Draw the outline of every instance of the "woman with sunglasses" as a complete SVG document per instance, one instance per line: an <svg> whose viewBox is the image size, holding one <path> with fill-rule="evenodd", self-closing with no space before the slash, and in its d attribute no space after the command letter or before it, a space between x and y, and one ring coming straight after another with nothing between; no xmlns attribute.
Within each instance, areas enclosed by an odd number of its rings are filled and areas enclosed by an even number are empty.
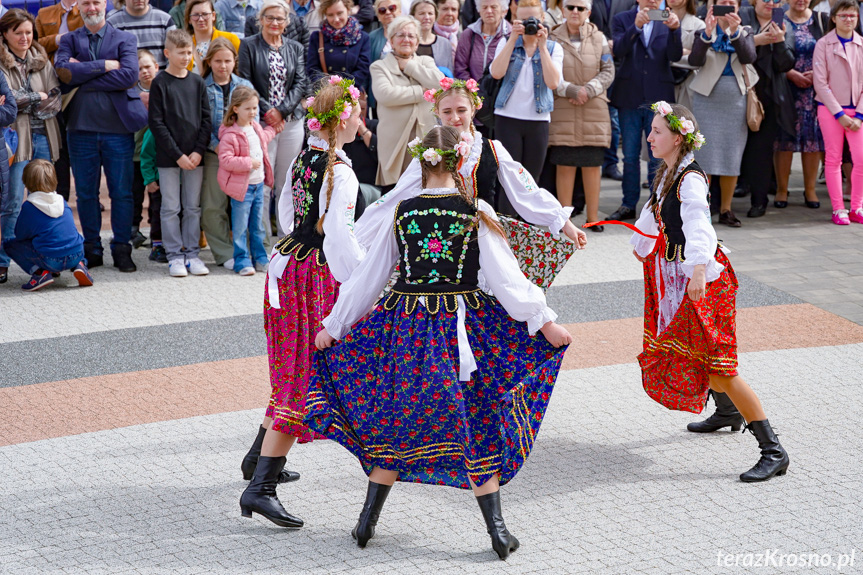
<svg viewBox="0 0 863 575"><path fill-rule="evenodd" d="M572 206L572 196L577 170L581 169L584 186L587 222L599 221L598 211L601 180L601 172L605 151L611 143L611 125L606 93L614 78L615 71L610 46L606 37L598 27L589 21L592 4L591 0L563 0L562 7L566 22L552 30L549 37L563 48L562 80L556 89L549 131L549 161L556 166L556 187L560 203L565 206ZM591 231L603 232L603 226L592 226Z"/></svg>
<svg viewBox="0 0 863 575"><path fill-rule="evenodd" d="M813 81L818 104L817 115L825 145L825 176L833 211L832 220L835 225L863 224L863 117L863 80L859 71L863 68L863 39L855 30L859 19L858 4L853 0L838 0L831 9L830 18L836 27L816 43L813 59L814 76ZM847 140L852 159L850 214L845 206L842 187L841 170L843 144Z"/></svg>
<svg viewBox="0 0 863 575"><path fill-rule="evenodd" d="M389 41L386 34L387 29L392 22L396 18L402 15L400 0L375 0L375 13L380 26L369 34L370 39L371 59L372 63L382 58L383 56L392 51L392 46Z"/></svg>

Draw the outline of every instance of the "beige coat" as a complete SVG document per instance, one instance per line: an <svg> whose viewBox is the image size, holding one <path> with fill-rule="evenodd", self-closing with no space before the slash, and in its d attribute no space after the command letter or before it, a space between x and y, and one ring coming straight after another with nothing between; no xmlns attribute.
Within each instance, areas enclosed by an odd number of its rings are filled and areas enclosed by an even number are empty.
<svg viewBox="0 0 863 575"><path fill-rule="evenodd" d="M613 79L613 68L608 66L612 73L600 76L604 35L593 23L587 22L580 29L581 44L578 51L570 41L566 23L557 26L550 34L550 39L560 44L564 50L563 71L563 80L580 87L588 85L593 79L599 79L604 89L597 92L589 88L588 94L597 93L584 104L579 106L571 104L568 98L555 94L554 104L549 129L549 146L582 147L586 146L607 148L611 142L611 126L606 94L606 89Z"/></svg>
<svg viewBox="0 0 863 575"><path fill-rule="evenodd" d="M391 52L370 66L372 87L377 103L377 110L380 121L377 130L379 164L376 181L378 185L391 185L396 183L411 159L406 145L416 137L422 138L435 123L431 104L423 100L423 94L427 89L439 89L439 82L444 76L436 66L433 58L426 56L414 56L407 64L403 73L399 68L397 59Z"/></svg>
<svg viewBox="0 0 863 575"><path fill-rule="evenodd" d="M37 42L33 42L27 54L27 69L30 74L30 91L48 93L53 89L59 86L59 80L44 48ZM14 161L28 161L32 159L32 141L30 131L30 115L19 112L12 127L18 133L18 145ZM4 42L0 40L0 69L6 76L10 90L14 92L21 90L25 82L16 64L14 55L10 52ZM57 117L51 117L45 122L52 162L59 158L60 142L60 135Z"/></svg>

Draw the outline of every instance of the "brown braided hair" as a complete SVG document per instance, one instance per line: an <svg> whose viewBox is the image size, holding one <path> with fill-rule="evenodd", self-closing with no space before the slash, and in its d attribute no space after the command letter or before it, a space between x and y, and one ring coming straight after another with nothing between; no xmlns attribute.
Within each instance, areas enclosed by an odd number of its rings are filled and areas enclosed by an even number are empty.
<svg viewBox="0 0 863 575"><path fill-rule="evenodd" d="M420 160L423 189L427 187L427 179L429 174L442 174L448 172L452 175L461 198L470 206L475 206L476 202L472 192L467 190L458 171L458 162L440 161L437 165L433 165L425 160ZM435 148L441 150L453 150L460 140L460 131L454 127L438 126L429 131L422 140L423 147ZM477 216L471 227L477 227L480 221L486 225L490 230L504 238L506 237L503 229L497 221L477 208Z"/></svg>
<svg viewBox="0 0 863 575"><path fill-rule="evenodd" d="M331 198L334 187L334 166L338 159L336 152L336 130L341 120L335 115L322 125L322 130L327 130L328 136L328 160L325 172L328 178L328 182L324 215L320 217L315 227L318 234L323 235L323 223L329 208ZM339 85L330 85L327 77L319 81L319 88L316 93L311 107L315 114L320 116L333 109L337 101L343 97L345 93L343 88ZM359 113L359 106L354 106L353 114Z"/></svg>
<svg viewBox="0 0 863 575"><path fill-rule="evenodd" d="M694 150L694 143L687 140L684 136L673 166L668 166L664 160L661 161L655 175L652 187L655 191L650 200L653 212L655 217L659 217L658 211L660 205L673 186L678 168L686 155ZM688 108L680 104L670 104L673 114L680 119L689 119L693 124L697 133L699 130L698 123L693 114ZM665 181L661 190L658 188L666 171L669 167L668 176ZM668 124L666 119L666 124L672 132L677 133ZM658 112L655 117L662 117Z"/></svg>

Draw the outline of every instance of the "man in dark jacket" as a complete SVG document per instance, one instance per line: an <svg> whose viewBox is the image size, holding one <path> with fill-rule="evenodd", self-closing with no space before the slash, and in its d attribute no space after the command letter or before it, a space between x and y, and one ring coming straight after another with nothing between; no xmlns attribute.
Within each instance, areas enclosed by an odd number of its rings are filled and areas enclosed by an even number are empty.
<svg viewBox="0 0 863 575"><path fill-rule="evenodd" d="M639 0L637 6L614 17L612 21L613 53L619 64L615 80L617 87L612 93L612 103L619 111L624 160L623 186L623 201L619 209L609 217L613 220L635 219L637 205L640 195L640 159L643 136L649 135L653 114L648 105L660 100L674 102L674 83L670 64L680 59L683 54L679 19L672 11L666 21L651 21L647 11L659 9L659 0ZM657 160L650 154L648 178L652 179L658 165Z"/></svg>

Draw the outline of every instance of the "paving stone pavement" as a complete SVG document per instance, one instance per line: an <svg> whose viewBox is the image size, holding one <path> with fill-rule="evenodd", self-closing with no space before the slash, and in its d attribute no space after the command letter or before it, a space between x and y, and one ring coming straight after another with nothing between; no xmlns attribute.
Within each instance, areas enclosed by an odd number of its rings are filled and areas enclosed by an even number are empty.
<svg viewBox="0 0 863 575"><path fill-rule="evenodd" d="M522 547L504 563L492 552L479 509L469 492L439 487L397 484L386 504L376 535L364 551L349 536L364 499L366 480L354 458L327 440L294 448L288 466L303 473L300 482L278 487L287 509L307 521L304 529L287 532L260 518L241 519L237 501L245 485L237 468L260 422L268 388L261 310L264 275L244 279L218 267L206 278L169 279L165 266L144 261L142 249L135 253L141 271L125 276L108 267L94 270L95 286L78 290L67 278L35 295L19 292L25 274L13 267L9 284L0 287L0 356L5 359L0 396L0 574L406 573L463 574L505 573L596 574L863 573L861 505L859 381L863 380L862 226L833 227L827 209L805 210L796 173L789 207L733 229L717 229L741 278L739 325L742 375L753 385L792 459L788 474L763 484L741 484L736 476L757 461L757 445L752 435L726 432L699 436L684 429L697 415L667 411L644 395L634 354L638 352L641 266L631 256L625 231L609 227L601 234L589 233L590 249L575 255L549 292L549 298L577 338L570 350L528 464L502 492L504 516ZM746 565L766 550L777 555L830 554L834 566ZM619 187L604 180L602 212L617 208ZM838 571L835 561L854 552L855 563ZM725 564L726 554L741 554L739 565ZM745 215L748 199L735 200L735 210Z"/></svg>

